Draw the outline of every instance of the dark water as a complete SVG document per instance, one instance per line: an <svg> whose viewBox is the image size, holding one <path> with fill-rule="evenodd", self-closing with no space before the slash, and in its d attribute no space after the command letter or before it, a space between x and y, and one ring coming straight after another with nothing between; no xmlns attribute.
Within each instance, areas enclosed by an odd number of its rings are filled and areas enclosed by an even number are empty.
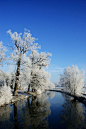
<svg viewBox="0 0 86 129"><path fill-rule="evenodd" d="M86 106L77 101L75 101L70 97L60 93L54 92L50 91L52 92L46 92L45 94L39 95L36 97L25 99L21 101L19 101L12 105L8 105L4 107L0 107L0 129L86 129Z"/></svg>

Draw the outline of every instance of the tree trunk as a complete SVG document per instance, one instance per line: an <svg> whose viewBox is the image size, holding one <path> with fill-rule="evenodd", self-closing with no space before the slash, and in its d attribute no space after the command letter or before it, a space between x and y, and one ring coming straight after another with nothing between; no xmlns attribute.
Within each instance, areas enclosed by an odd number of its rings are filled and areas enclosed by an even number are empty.
<svg viewBox="0 0 86 129"><path fill-rule="evenodd" d="M28 92L30 92L30 83L28 87Z"/></svg>
<svg viewBox="0 0 86 129"><path fill-rule="evenodd" d="M19 59L17 63L17 67L16 76L15 84L14 91L13 95L18 95L17 91L18 87L18 84L20 72L20 67L21 59Z"/></svg>
<svg viewBox="0 0 86 129"><path fill-rule="evenodd" d="M34 89L32 87L32 92L34 92Z"/></svg>
<svg viewBox="0 0 86 129"><path fill-rule="evenodd" d="M36 89L32 88L32 92L35 93L36 93Z"/></svg>

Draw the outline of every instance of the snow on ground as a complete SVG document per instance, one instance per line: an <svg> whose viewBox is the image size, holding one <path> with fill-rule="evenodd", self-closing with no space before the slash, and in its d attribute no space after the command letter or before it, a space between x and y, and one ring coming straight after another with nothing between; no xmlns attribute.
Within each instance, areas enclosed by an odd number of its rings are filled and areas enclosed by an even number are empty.
<svg viewBox="0 0 86 129"><path fill-rule="evenodd" d="M86 94L86 87L85 87L82 89L82 93L85 94Z"/></svg>
<svg viewBox="0 0 86 129"><path fill-rule="evenodd" d="M18 93L25 93L27 91L25 90L17 90ZM14 92L14 89L11 89L11 92Z"/></svg>

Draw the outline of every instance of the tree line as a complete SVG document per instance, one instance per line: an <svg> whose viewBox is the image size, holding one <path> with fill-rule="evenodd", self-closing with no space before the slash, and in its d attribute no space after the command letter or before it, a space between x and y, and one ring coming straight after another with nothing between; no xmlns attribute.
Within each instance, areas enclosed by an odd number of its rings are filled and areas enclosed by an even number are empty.
<svg viewBox="0 0 86 129"><path fill-rule="evenodd" d="M7 85L11 84L14 89L14 95L17 95L17 89L19 88L23 89L27 88L29 92L32 87L32 91L37 93L39 94L45 91L45 89L54 88L55 86L50 80L50 74L44 70L46 69L44 68L48 67L51 59L49 58L53 55L51 53L47 52L40 52L39 54L39 49L41 49L41 46L37 43L36 42L37 39L34 37L32 37L32 35L29 30L25 29L23 36L22 33L13 32L13 34L11 30L6 31L8 32L6 33L9 34L11 38L13 45L11 46L9 45L11 49L10 57L9 58L13 63L16 67L15 71L13 71L9 74L2 71L0 71L0 80L3 80L4 77L4 81ZM77 66L72 65L71 67L68 67L64 69L64 72L62 76L61 74L60 80L60 84L64 87L64 91L70 92L72 95L81 94L82 90L84 86L84 81L85 77L84 75L85 71L84 70L80 71ZM0 45L0 65L2 65L2 62L7 59L5 55L6 49L7 48L3 46L3 42L1 40Z"/></svg>

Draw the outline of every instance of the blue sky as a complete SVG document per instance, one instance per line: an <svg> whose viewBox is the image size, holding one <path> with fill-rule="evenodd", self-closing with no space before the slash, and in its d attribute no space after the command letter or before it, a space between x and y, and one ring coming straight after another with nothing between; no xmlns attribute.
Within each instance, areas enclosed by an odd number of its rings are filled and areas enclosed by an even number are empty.
<svg viewBox="0 0 86 129"><path fill-rule="evenodd" d="M6 33L7 30L11 28L12 32L17 31L18 33L22 32L23 34L25 28L29 29L34 37L38 38L38 42L41 47L41 51L44 51L52 53L51 64L49 64L53 67L49 67L48 71L51 73L51 81L54 82L58 82L60 77L59 75L63 73L64 68L73 65L77 65L81 71L81 69L86 69L86 0L0 0L0 41L4 41L3 42L5 46L8 44L12 44L10 38Z"/></svg>

